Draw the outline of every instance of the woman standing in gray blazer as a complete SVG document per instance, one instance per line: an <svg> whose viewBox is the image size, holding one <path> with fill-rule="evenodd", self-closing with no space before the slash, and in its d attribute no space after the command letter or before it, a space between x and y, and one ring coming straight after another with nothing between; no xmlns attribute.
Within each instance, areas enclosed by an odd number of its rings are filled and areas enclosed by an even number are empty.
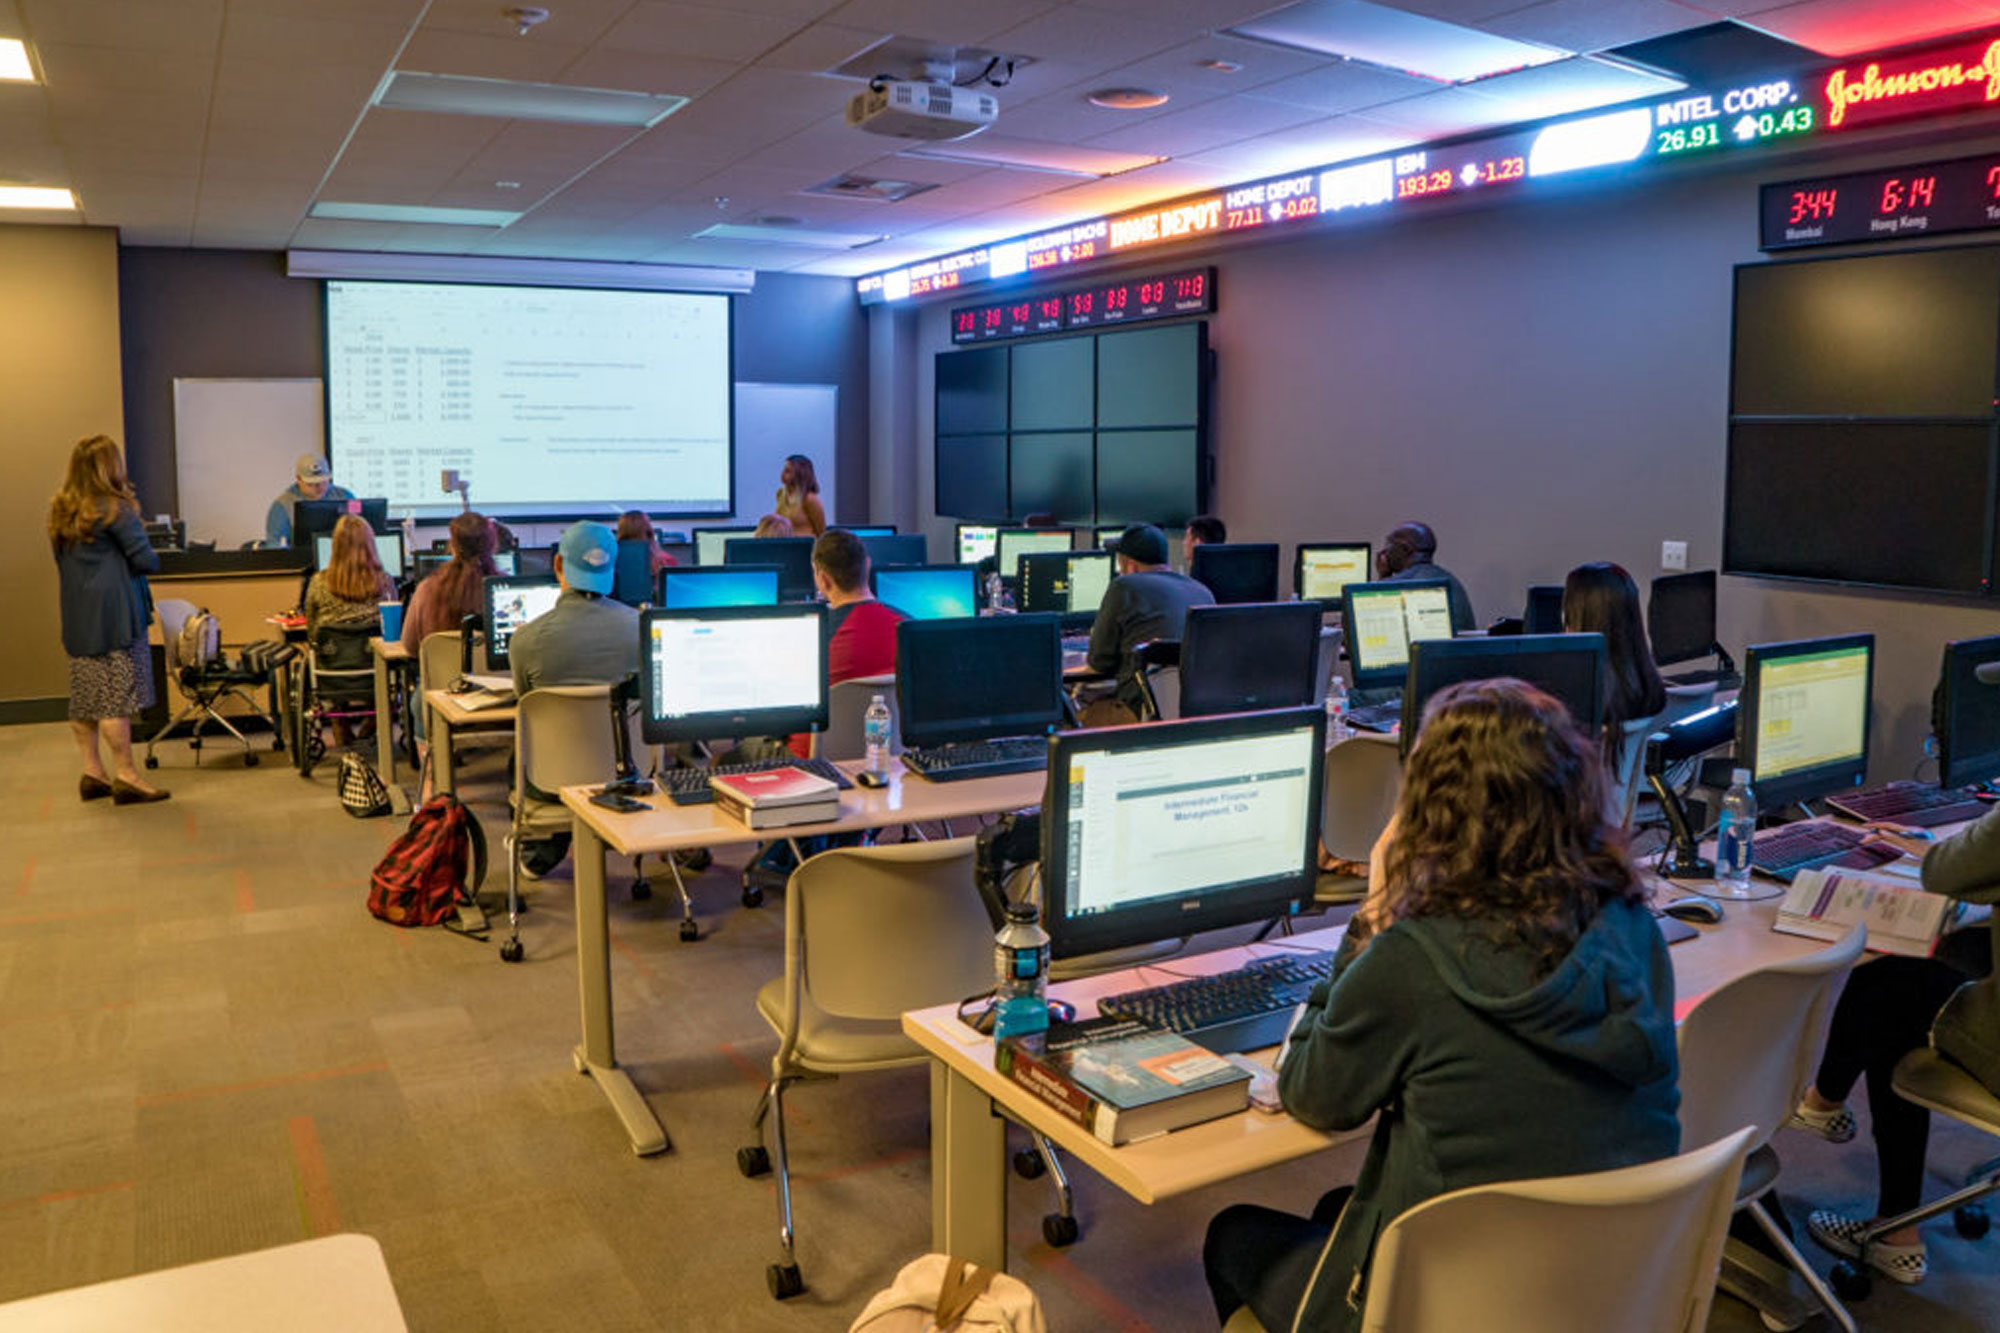
<svg viewBox="0 0 2000 1333"><path fill-rule="evenodd" d="M64 483L50 504L48 530L59 573L63 644L69 656L70 724L84 763L78 791L85 802L109 796L120 805L166 800L169 793L144 783L135 767L131 739L131 717L155 702L147 631L152 609L145 573L158 569L158 558L147 539L118 444L99 434L82 440L73 449ZM107 775L99 740L110 747L115 770Z"/></svg>

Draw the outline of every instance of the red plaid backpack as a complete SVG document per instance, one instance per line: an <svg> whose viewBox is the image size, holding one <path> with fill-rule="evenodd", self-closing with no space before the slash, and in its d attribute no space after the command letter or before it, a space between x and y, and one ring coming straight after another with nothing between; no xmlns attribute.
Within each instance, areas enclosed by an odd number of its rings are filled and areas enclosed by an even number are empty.
<svg viewBox="0 0 2000 1333"><path fill-rule="evenodd" d="M486 849L482 828L469 810L448 794L437 794L413 814L409 828L391 846L372 874L368 905L371 914L394 925L409 927L434 925L454 918L459 903L473 901L486 869Z"/></svg>

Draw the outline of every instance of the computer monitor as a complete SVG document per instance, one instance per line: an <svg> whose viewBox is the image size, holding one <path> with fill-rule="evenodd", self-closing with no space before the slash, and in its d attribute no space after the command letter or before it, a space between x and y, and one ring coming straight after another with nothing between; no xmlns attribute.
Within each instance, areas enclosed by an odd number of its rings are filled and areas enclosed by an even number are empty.
<svg viewBox="0 0 2000 1333"><path fill-rule="evenodd" d="M1529 635L1551 635L1564 633L1563 613L1564 587L1560 585L1532 585L1528 588L1523 618L1522 633Z"/></svg>
<svg viewBox="0 0 2000 1333"><path fill-rule="evenodd" d="M1067 558L1066 591L1066 609L1070 621L1094 623L1098 609L1116 573L1114 556L1108 551L1071 552Z"/></svg>
<svg viewBox="0 0 2000 1333"><path fill-rule="evenodd" d="M956 524L955 542L958 563L973 564L996 555L998 527L993 525L961 523Z"/></svg>
<svg viewBox="0 0 2000 1333"><path fill-rule="evenodd" d="M973 565L887 565L872 569L872 585L877 599L914 619L940 619L975 616L977 612L976 572Z"/></svg>
<svg viewBox="0 0 2000 1333"><path fill-rule="evenodd" d="M1274 543L1204 543L1194 547L1188 575L1209 588L1218 603L1271 602L1278 599L1279 546Z"/></svg>
<svg viewBox="0 0 2000 1333"><path fill-rule="evenodd" d="M872 566L903 565L924 565L930 563L927 539L921 533L897 534L892 531L862 536L859 530L849 530L859 535Z"/></svg>
<svg viewBox="0 0 2000 1333"><path fill-rule="evenodd" d="M721 607L649 610L641 614L640 672L643 738L648 745L726 737L783 735L825 729L828 717L826 610L821 606L796 604L765 607Z"/></svg>
<svg viewBox="0 0 2000 1333"><path fill-rule="evenodd" d="M448 551L433 550L419 553L405 559L414 578L420 581L448 563L452 557ZM516 566L516 551L495 552L492 558L498 574L512 575L518 572Z"/></svg>
<svg viewBox="0 0 2000 1333"><path fill-rule="evenodd" d="M695 550L695 563L702 566L719 566L725 563L725 544L728 540L755 537L756 527L697 527L692 530L692 539Z"/></svg>
<svg viewBox="0 0 2000 1333"><path fill-rule="evenodd" d="M687 609L724 606L773 606L779 602L780 568L775 565L732 565L724 567L666 567L661 572L656 604L665 609Z"/></svg>
<svg viewBox="0 0 2000 1333"><path fill-rule="evenodd" d="M1043 806L1041 881L1043 923L1056 958L1134 947L1298 913L1312 900L1318 840L1325 727L1323 710L1304 708L1065 732L1054 738Z"/></svg>
<svg viewBox="0 0 2000 1333"><path fill-rule="evenodd" d="M1098 549L1109 549L1115 545L1126 529L1126 524L1115 526L1097 526L1093 532L1093 548Z"/></svg>
<svg viewBox="0 0 2000 1333"><path fill-rule="evenodd" d="M1766 810L1861 786L1865 780L1870 722L1874 635L1857 634L1750 646L1745 664L1736 744L1737 766L1749 768L1758 805Z"/></svg>
<svg viewBox="0 0 2000 1333"><path fill-rule="evenodd" d="M1341 543L1308 543L1297 546L1294 567L1294 593L1301 600L1317 600L1330 610L1339 609L1341 590L1349 583L1367 582L1372 576L1372 548L1368 542L1345 542Z"/></svg>
<svg viewBox="0 0 2000 1333"><path fill-rule="evenodd" d="M898 534L898 528L894 525L867 525L859 526L842 524L838 526L858 537L866 538L894 536Z"/></svg>
<svg viewBox="0 0 2000 1333"><path fill-rule="evenodd" d="M1179 669L1180 717L1308 706L1314 699L1314 671L1318 653L1321 613L1318 604L1294 601L1190 607L1182 631Z"/></svg>
<svg viewBox="0 0 2000 1333"><path fill-rule="evenodd" d="M518 547L512 552L496 553L496 562L511 558L514 562L514 571L520 575L553 576L556 551L554 545L548 546Z"/></svg>
<svg viewBox="0 0 2000 1333"><path fill-rule="evenodd" d="M1553 633L1484 638L1422 640L1411 645L1402 703L1401 746L1407 754L1420 729L1424 710L1438 691L1464 681L1509 677L1523 680L1562 702L1581 731L1595 744L1604 724L1605 636L1595 633Z"/></svg>
<svg viewBox="0 0 2000 1333"><path fill-rule="evenodd" d="M1026 612L1052 612L1062 616L1067 627L1091 624L1114 575L1114 556L1104 551L1027 552L1020 557L1014 572L1019 610Z"/></svg>
<svg viewBox="0 0 2000 1333"><path fill-rule="evenodd" d="M2000 778L2000 684L1981 683L1975 673L1979 667L2000 662L2000 635L1948 642L1944 649L1935 732L1938 752L1940 785L1958 787Z"/></svg>
<svg viewBox="0 0 2000 1333"><path fill-rule="evenodd" d="M312 538L324 533L330 533L340 517L349 513L357 514L367 521L372 530L379 533L389 530L386 498L376 497L350 500L300 500L295 503L292 525L291 546L300 549L310 548Z"/></svg>
<svg viewBox="0 0 2000 1333"><path fill-rule="evenodd" d="M523 625L545 613L554 605L560 593L560 586L553 576L493 576L484 580L485 624L487 631L487 660L494 671L504 671L510 667L509 646L514 633Z"/></svg>
<svg viewBox="0 0 2000 1333"><path fill-rule="evenodd" d="M780 569L779 596L781 601L810 601L815 595L812 560L814 538L808 537L764 538L746 537L729 537L724 542L724 565L776 566Z"/></svg>
<svg viewBox="0 0 2000 1333"><path fill-rule="evenodd" d="M1351 683L1358 689L1399 688L1405 680L1411 642L1452 637L1448 585L1440 579L1348 584L1343 590L1343 622L1350 663Z"/></svg>
<svg viewBox="0 0 2000 1333"><path fill-rule="evenodd" d="M1707 657L1714 653L1716 645L1716 574L1714 569L1656 577L1650 587L1647 620L1648 634L1656 663L1665 665Z"/></svg>
<svg viewBox="0 0 2000 1333"><path fill-rule="evenodd" d="M404 577L405 567L403 535L400 531L378 532L374 536L379 562L392 579L399 581ZM315 569L325 570L330 562L333 537L329 532L314 536Z"/></svg>
<svg viewBox="0 0 2000 1333"><path fill-rule="evenodd" d="M1003 578L1011 580L1016 576L1019 558L1022 554L1052 552L1068 552L1074 547L1072 529L1064 528L1032 529L1022 528L1000 528L997 535L996 546L997 567Z"/></svg>
<svg viewBox="0 0 2000 1333"><path fill-rule="evenodd" d="M896 688L901 739L906 746L927 746L1051 732L1063 719L1060 618L1050 613L906 621L897 626Z"/></svg>

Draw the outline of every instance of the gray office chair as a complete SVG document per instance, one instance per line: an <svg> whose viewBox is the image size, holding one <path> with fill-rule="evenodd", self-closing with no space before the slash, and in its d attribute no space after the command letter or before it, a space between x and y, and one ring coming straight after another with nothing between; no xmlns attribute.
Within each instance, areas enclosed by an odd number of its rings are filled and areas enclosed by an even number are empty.
<svg viewBox="0 0 2000 1333"><path fill-rule="evenodd" d="M1314 694L1312 702L1316 706L1324 707L1331 682L1338 668L1338 661L1344 637L1342 627L1322 625L1319 633L1314 670Z"/></svg>
<svg viewBox="0 0 2000 1333"><path fill-rule="evenodd" d="M1322 794L1321 844L1330 856L1365 864L1377 840L1393 815L1399 795L1402 770L1399 749L1393 737L1361 733L1336 743L1326 753ZM1314 904L1328 907L1358 902L1366 896L1367 877L1320 873L1315 885Z"/></svg>
<svg viewBox="0 0 2000 1333"><path fill-rule="evenodd" d="M1656 732L1709 706L1717 689L1713 682L1666 687L1667 702L1662 711L1651 717L1627 722L1621 730L1620 743L1611 770L1607 775L1607 815L1628 828L1633 822L1640 794L1646 786L1639 776L1647 738Z"/></svg>
<svg viewBox="0 0 2000 1333"><path fill-rule="evenodd" d="M877 694L883 697L891 713L889 754L901 754L894 674L884 674L851 679L831 686L829 693L829 721L827 729L813 737L813 753L817 757L835 761L862 759L866 752L863 730L864 714Z"/></svg>

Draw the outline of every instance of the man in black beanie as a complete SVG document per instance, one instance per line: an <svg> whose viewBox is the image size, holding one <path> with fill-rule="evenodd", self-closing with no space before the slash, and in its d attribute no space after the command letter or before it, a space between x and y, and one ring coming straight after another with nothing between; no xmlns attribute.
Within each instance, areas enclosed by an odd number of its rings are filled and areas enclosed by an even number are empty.
<svg viewBox="0 0 2000 1333"><path fill-rule="evenodd" d="M1135 525L1124 530L1114 548L1118 574L1102 598L1090 638L1088 665L1093 672L1117 677L1116 699L1137 718L1143 708L1143 694L1136 679L1132 650L1136 644L1156 639L1180 639L1188 608L1213 604L1215 598L1205 586L1171 568L1168 541L1159 528L1151 525Z"/></svg>

